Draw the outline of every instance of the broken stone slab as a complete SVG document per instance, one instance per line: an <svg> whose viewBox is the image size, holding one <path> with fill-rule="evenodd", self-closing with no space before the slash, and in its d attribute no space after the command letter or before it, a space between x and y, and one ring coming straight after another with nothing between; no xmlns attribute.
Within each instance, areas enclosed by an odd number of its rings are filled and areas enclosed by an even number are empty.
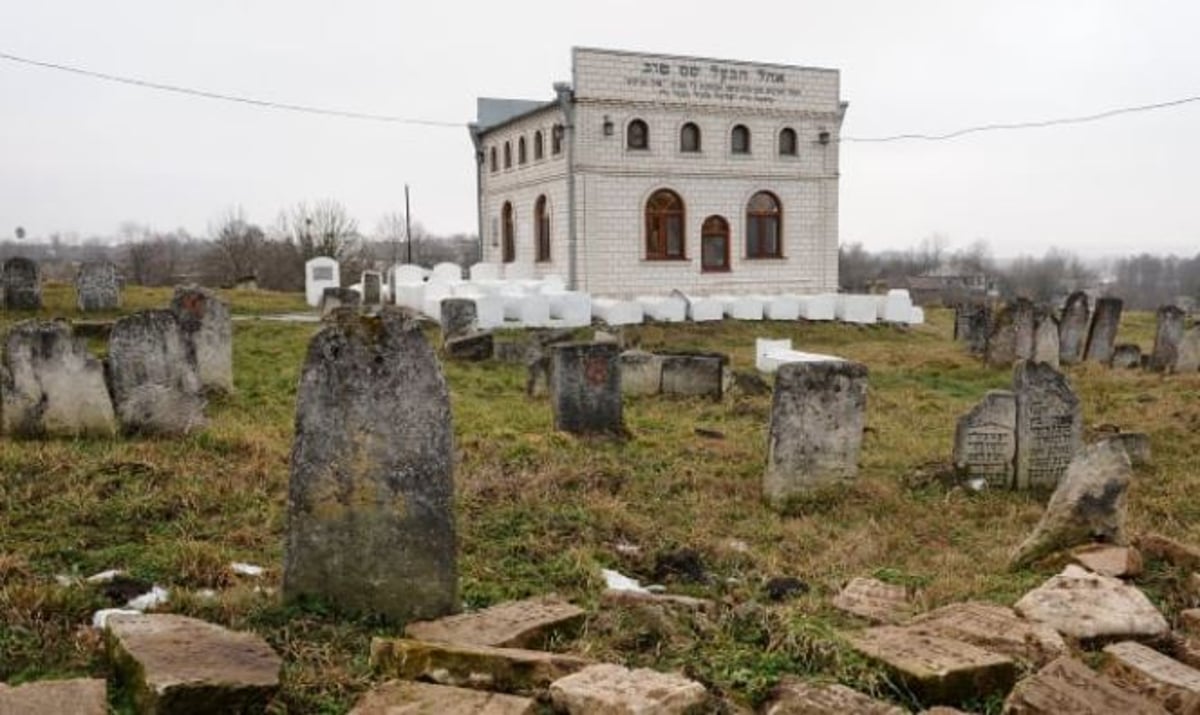
<svg viewBox="0 0 1200 715"><path fill-rule="evenodd" d="M951 604L915 617L906 624L909 629L920 632L966 642L990 651L1035 664L1039 666L1067 652L1067 645L1060 635L1049 627L1022 619L1012 609L995 604L980 602L963 602Z"/></svg>
<svg viewBox="0 0 1200 715"><path fill-rule="evenodd" d="M857 715L905 715L907 711L889 703L881 701L839 684L815 685L790 676L784 678L770 693L767 704L762 709L762 715L846 715L850 713Z"/></svg>
<svg viewBox="0 0 1200 715"><path fill-rule="evenodd" d="M1102 544L1090 544L1073 550L1071 555L1075 562L1095 573L1116 578L1135 578L1143 573L1143 561L1139 551L1133 547Z"/></svg>
<svg viewBox="0 0 1200 715"><path fill-rule="evenodd" d="M536 701L530 698L426 683L392 680L375 687L361 697L348 715L536 715L538 710Z"/></svg>
<svg viewBox="0 0 1200 715"><path fill-rule="evenodd" d="M1045 513L1034 531L1018 548L1011 560L1012 567L1019 567L1057 551L1092 542L1098 542L1122 545L1128 542L1125 530L1125 498L1132 474L1129 458L1122 447L1109 440L1083 448L1071 461L1066 473L1048 502Z"/></svg>
<svg viewBox="0 0 1200 715"><path fill-rule="evenodd" d="M233 335L229 306L212 291L195 286L176 287L172 300L171 309L180 325L188 355L204 390L222 394L233 393Z"/></svg>
<svg viewBox="0 0 1200 715"><path fill-rule="evenodd" d="M662 391L663 383L663 357L648 352L637 350L628 350L621 353L618 359L621 376L621 389L623 394L638 396L657 395Z"/></svg>
<svg viewBox="0 0 1200 715"><path fill-rule="evenodd" d="M1014 610L1029 620L1047 625L1065 636L1083 641L1101 640L1150 639L1162 636L1170 630L1163 616L1140 590L1117 579L1089 572L1071 563L1062 572L1023 596L1014 606Z"/></svg>
<svg viewBox="0 0 1200 715"><path fill-rule="evenodd" d="M32 682L13 687L0 683L0 715L108 715L107 682L101 679L69 679Z"/></svg>
<svg viewBox="0 0 1200 715"><path fill-rule="evenodd" d="M1111 362L1113 350L1123 308L1123 300L1113 297L1105 297L1099 299L1096 303L1089 332L1085 354L1085 361L1106 364Z"/></svg>
<svg viewBox="0 0 1200 715"><path fill-rule="evenodd" d="M1171 713L1200 713L1200 671L1181 663L1139 643L1126 641L1106 646L1103 651L1106 657L1102 671L1116 682L1157 702Z"/></svg>
<svg viewBox="0 0 1200 715"><path fill-rule="evenodd" d="M1077 290L1068 297L1064 306L1059 327L1060 362L1064 364L1074 364L1082 361L1088 329L1090 314L1089 299L1086 293Z"/></svg>
<svg viewBox="0 0 1200 715"><path fill-rule="evenodd" d="M526 693L544 689L556 680L581 670L594 662L575 656L532 650L376 637L371 642L370 663L376 674L408 680L429 680L443 685L462 686L506 692Z"/></svg>
<svg viewBox="0 0 1200 715"><path fill-rule="evenodd" d="M106 635L109 657L119 681L132 692L139 713L146 715L168 715L174 713L204 712L263 713L279 688L280 658L261 637L252 633L231 631L212 623L173 614L144 615L113 615L107 620Z"/></svg>
<svg viewBox="0 0 1200 715"><path fill-rule="evenodd" d="M1146 559L1165 561L1180 569L1191 571L1200 570L1200 549L1180 542L1157 533L1148 533L1138 536L1135 540L1135 545Z"/></svg>
<svg viewBox="0 0 1200 715"><path fill-rule="evenodd" d="M1142 355L1140 346L1136 344L1122 343L1114 347L1111 359L1111 366L1115 369L1133 369L1140 368L1142 363Z"/></svg>
<svg viewBox="0 0 1200 715"><path fill-rule="evenodd" d="M1075 659L1064 656L1048 664L1035 674L1019 681L1005 701L1003 712L1007 715L1094 715L1098 713L1125 713L1129 715L1166 715L1167 711L1152 701L1119 686L1107 678L1096 673Z"/></svg>
<svg viewBox="0 0 1200 715"><path fill-rule="evenodd" d="M903 586L889 584L873 578L857 577L850 581L832 601L834 607L845 612L865 619L873 623L898 623L909 616L912 606L907 589Z"/></svg>
<svg viewBox="0 0 1200 715"><path fill-rule="evenodd" d="M431 621L410 622L405 629L405 635L412 639L438 641L461 644L533 649L542 647L555 636L568 635L576 631L585 618L586 611L555 596L546 596L500 604L471 613L458 614Z"/></svg>
<svg viewBox="0 0 1200 715"><path fill-rule="evenodd" d="M904 627L883 626L847 635L847 640L855 650L885 666L924 702L935 704L957 702L974 697L982 698L995 693L1005 693L1012 688L1016 675L1015 663L1009 657L960 641L928 634Z"/></svg>
<svg viewBox="0 0 1200 715"><path fill-rule="evenodd" d="M1131 432L1122 432L1104 438L1104 441L1109 441L1119 444L1127 454L1133 467L1148 466L1151 462L1151 446L1149 436L1143 433Z"/></svg>
<svg viewBox="0 0 1200 715"><path fill-rule="evenodd" d="M1013 363L1019 360L1028 360L1033 357L1035 345L1035 309L1032 302L1024 298L1018 298L997 311L989 328L984 354L984 364L993 367L1011 367Z"/></svg>
<svg viewBox="0 0 1200 715"><path fill-rule="evenodd" d="M964 480L984 479L991 488L1010 489L1014 486L1014 462L1016 454L1016 396L1010 391L992 390L985 395L982 401L969 412L957 419L953 455L954 468Z"/></svg>
<svg viewBox="0 0 1200 715"><path fill-rule="evenodd" d="M604 605L626 607L651 606L663 606L669 608L676 608L689 611L713 613L716 609L716 603L711 600L675 594L656 593L644 591L638 591L608 588L602 593L601 600Z"/></svg>
<svg viewBox="0 0 1200 715"><path fill-rule="evenodd" d="M1055 489L1075 454L1082 444L1082 409L1081 404L1065 375L1047 364L1021 360L1015 367L1013 373L1013 390L1016 395L1017 415L1017 442L1015 480L1018 489Z"/></svg>
<svg viewBox="0 0 1200 715"><path fill-rule="evenodd" d="M615 664L595 664L554 682L549 689L550 698L555 707L569 715L635 714L640 715L685 715L696 711L710 701L709 694L703 685L680 675L641 668L632 670Z"/></svg>
<svg viewBox="0 0 1200 715"><path fill-rule="evenodd" d="M468 361L484 361L492 358L494 351L494 334L490 331L482 331L468 335L447 339L444 344L444 350L447 358Z"/></svg>
<svg viewBox="0 0 1200 715"><path fill-rule="evenodd" d="M109 338L107 367L108 383L117 417L126 431L152 434L184 434L202 428L205 423L202 385L193 363L188 354L187 342L173 312L166 310L147 310L119 318L114 324Z"/></svg>

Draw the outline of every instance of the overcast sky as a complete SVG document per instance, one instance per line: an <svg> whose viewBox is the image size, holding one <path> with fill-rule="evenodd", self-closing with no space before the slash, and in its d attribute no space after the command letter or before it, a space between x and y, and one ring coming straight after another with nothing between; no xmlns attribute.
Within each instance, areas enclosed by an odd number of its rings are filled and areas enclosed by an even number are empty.
<svg viewBox="0 0 1200 715"><path fill-rule="evenodd" d="M570 79L570 46L577 45L838 68L850 109L842 131L846 137L945 132L980 124L1063 117L1200 95L1200 2L1047 0L983 2L921 0L740 2L456 2L264 0L79 0L0 3L0 52L214 91L285 102L462 123L472 120L477 95L551 99L553 81ZM124 219L201 234L222 210L239 203L257 223L272 223L281 209L303 199L334 198L344 203L368 233L383 213L403 209L403 184L412 185L414 218L436 233L475 232L473 152L466 129L389 124L296 114L150 91L0 61L0 238L21 224L33 238L58 231L111 235ZM947 142L843 143L840 239L878 249L907 247L937 232L957 248L983 237L1001 257L1059 247L1092 256L1148 251L1193 255L1200 250L1200 102L1083 125L977 135Z"/></svg>

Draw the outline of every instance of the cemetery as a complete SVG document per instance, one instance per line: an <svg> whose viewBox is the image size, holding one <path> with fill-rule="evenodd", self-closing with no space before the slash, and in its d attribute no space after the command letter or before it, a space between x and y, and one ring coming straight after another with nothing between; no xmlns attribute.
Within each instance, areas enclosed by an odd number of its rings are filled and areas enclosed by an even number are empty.
<svg viewBox="0 0 1200 715"><path fill-rule="evenodd" d="M0 396L0 712L617 713L1192 712L1200 694L1200 529L1193 513L1194 433L1200 425L1200 367L1193 368L1187 315L1122 311L1119 301L1045 307L1026 302L920 313L901 291L877 296L644 296L627 302L566 291L552 279L504 278L488 268L371 271L344 288L328 260L309 265L310 290L292 296L237 290L122 288L103 265L85 270L73 285L40 282L36 264L5 264ZM1122 345L1148 356L1144 371L1113 368Z"/></svg>

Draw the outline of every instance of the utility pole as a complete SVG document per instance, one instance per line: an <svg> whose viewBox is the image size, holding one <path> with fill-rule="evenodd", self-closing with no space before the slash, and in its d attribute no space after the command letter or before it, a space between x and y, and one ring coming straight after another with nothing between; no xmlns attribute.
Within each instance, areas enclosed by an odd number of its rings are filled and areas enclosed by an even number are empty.
<svg viewBox="0 0 1200 715"><path fill-rule="evenodd" d="M412 239L410 213L409 184L405 184L405 214L407 254L407 263L412 265Z"/></svg>

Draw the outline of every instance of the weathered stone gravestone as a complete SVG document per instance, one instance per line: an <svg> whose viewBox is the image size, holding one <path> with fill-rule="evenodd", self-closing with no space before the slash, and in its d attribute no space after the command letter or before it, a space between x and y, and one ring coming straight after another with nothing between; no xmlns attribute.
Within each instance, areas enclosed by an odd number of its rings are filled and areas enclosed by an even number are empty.
<svg viewBox="0 0 1200 715"><path fill-rule="evenodd" d="M171 305L171 309L180 325L189 359L196 371L203 389L216 393L231 394L234 388L233 369L233 331L229 308L215 293L203 288L190 286L176 288Z"/></svg>
<svg viewBox="0 0 1200 715"><path fill-rule="evenodd" d="M75 283L78 309L82 312L117 310L121 304L121 290L120 279L116 266L109 261L95 261L82 264L76 276Z"/></svg>
<svg viewBox="0 0 1200 715"><path fill-rule="evenodd" d="M1020 489L1036 488L1051 489L1055 488L1082 442L1082 413L1080 403L1063 374L1043 363L1021 361L1014 370L1013 389L1016 396L1017 420L1017 445L1015 479L1016 487Z"/></svg>
<svg viewBox="0 0 1200 715"><path fill-rule="evenodd" d="M320 310L322 318L328 317L336 310L340 308L348 308L357 309L361 304L361 297L359 293L348 288L334 287L328 287L323 290L320 300Z"/></svg>
<svg viewBox="0 0 1200 715"><path fill-rule="evenodd" d="M955 339L966 344L969 354L982 354L986 348L991 319L991 311L987 303L982 302L961 303L956 308Z"/></svg>
<svg viewBox="0 0 1200 715"><path fill-rule="evenodd" d="M1003 307L996 315L989 331L984 356L985 364L995 367L1010 367L1015 361L1031 359L1034 353L1035 337L1035 312L1032 302L1022 297Z"/></svg>
<svg viewBox="0 0 1200 715"><path fill-rule="evenodd" d="M1110 364L1124 301L1118 298L1106 297L1098 300L1096 304L1088 337L1085 357L1087 361L1105 364Z"/></svg>
<svg viewBox="0 0 1200 715"><path fill-rule="evenodd" d="M1039 316L1035 331L1033 358L1034 361L1046 363L1057 369L1060 365L1060 327L1058 321L1050 315Z"/></svg>
<svg viewBox="0 0 1200 715"><path fill-rule="evenodd" d="M1181 374L1197 372L1200 368L1200 324L1185 331L1180 343L1174 371Z"/></svg>
<svg viewBox="0 0 1200 715"><path fill-rule="evenodd" d="M441 314L440 318L443 342L447 343L454 339L470 335L478 331L478 319L477 308L474 298L446 298L441 301Z"/></svg>
<svg viewBox="0 0 1200 715"><path fill-rule="evenodd" d="M2 286L3 306L9 310L38 310L42 308L40 268L35 261L22 257L13 257L5 261L0 269L0 286Z"/></svg>
<svg viewBox="0 0 1200 715"><path fill-rule="evenodd" d="M611 343L568 343L553 346L551 350L550 391L555 429L580 434L602 433L617 434L624 432L621 372L618 363L619 346Z"/></svg>
<svg viewBox="0 0 1200 715"><path fill-rule="evenodd" d="M1158 372L1174 372L1178 358L1180 346L1184 333L1186 313L1175 305L1167 305L1159 308L1156 313L1156 335L1152 353L1149 362L1149 369Z"/></svg>
<svg viewBox="0 0 1200 715"><path fill-rule="evenodd" d="M1082 361L1088 330L1090 314L1089 300L1087 294L1080 290L1071 294L1066 301L1059 326L1059 336L1060 360L1062 364L1074 364Z"/></svg>
<svg viewBox="0 0 1200 715"><path fill-rule="evenodd" d="M185 338L173 313L167 310L150 310L126 316L114 322L109 341L108 368L109 387L117 416L122 426L128 431L147 433L182 434L202 427L205 422L201 383L189 355Z"/></svg>
<svg viewBox="0 0 1200 715"><path fill-rule="evenodd" d="M68 323L31 320L19 323L12 327L4 341L3 368L0 372L0 415L4 434L26 436L110 436L116 433L116 420L101 361L90 354L83 340L74 337Z"/></svg>
<svg viewBox="0 0 1200 715"><path fill-rule="evenodd" d="M362 302L364 306L378 306L382 304L382 277L380 273L376 271L365 271L361 274Z"/></svg>
<svg viewBox="0 0 1200 715"><path fill-rule="evenodd" d="M453 474L453 435L448 390L439 363L411 313L386 306L377 317L362 317L342 312L311 341L300 380L297 402L296 435L292 453L284 563L284 592L289 599L316 597L346 611L374 614L401 621L439 617L458 609Z"/></svg>
<svg viewBox="0 0 1200 715"><path fill-rule="evenodd" d="M865 365L848 361L788 362L777 371L769 428L767 463L763 486L765 499L774 506L785 506L789 499L821 486L850 480L856 477L865 419L868 373Z"/></svg>
<svg viewBox="0 0 1200 715"><path fill-rule="evenodd" d="M663 356L639 350L628 350L620 354L619 358L622 392L626 395L656 395L661 392L663 380Z"/></svg>
<svg viewBox="0 0 1200 715"><path fill-rule="evenodd" d="M1111 360L1111 367L1119 369L1131 369L1140 367L1142 362L1142 355L1140 347L1136 344L1127 344L1119 344L1114 347Z"/></svg>
<svg viewBox="0 0 1200 715"><path fill-rule="evenodd" d="M668 354L662 356L661 367L661 392L665 395L708 397L719 400L722 396L724 367L727 361L725 355L713 354Z"/></svg>
<svg viewBox="0 0 1200 715"><path fill-rule="evenodd" d="M1016 447L1016 396L1010 391L994 390L987 393L982 401L968 413L959 418L956 428L953 457L954 467L963 479L984 479L990 487L1009 489L1014 486L1014 478Z"/></svg>

